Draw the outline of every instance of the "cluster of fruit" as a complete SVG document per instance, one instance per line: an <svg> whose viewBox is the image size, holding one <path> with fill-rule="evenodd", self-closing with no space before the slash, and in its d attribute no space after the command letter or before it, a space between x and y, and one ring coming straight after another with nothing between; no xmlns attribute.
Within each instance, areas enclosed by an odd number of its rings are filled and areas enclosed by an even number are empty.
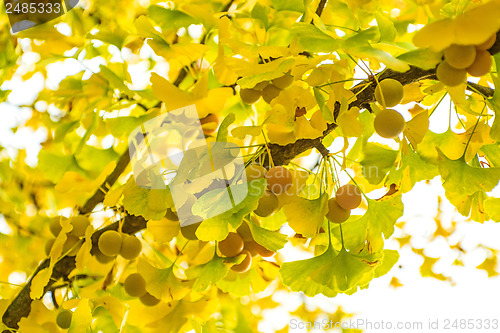
<svg viewBox="0 0 500 333"><path fill-rule="evenodd" d="M221 254L226 257L235 257L244 254L245 256L244 260L240 263L232 266L231 269L236 272L241 273L248 271L252 263L252 257L259 255L262 257L272 257L275 253L265 248L254 240L249 227L247 223L244 220L239 228L238 228L236 233L230 232L226 238L218 243L218 249ZM185 238L192 240L197 240L195 233L201 222L182 227L181 228L181 232ZM260 224L256 218L252 220L257 224Z"/></svg>
<svg viewBox="0 0 500 333"><path fill-rule="evenodd" d="M249 228L244 221L238 233L230 232L226 238L218 243L218 249L223 256L228 257L235 257L242 254L246 256L241 263L233 265L230 269L236 272L241 273L248 271L252 263L252 256L259 254L263 256L271 256L275 253L266 249L252 239L245 241L239 232L245 232L245 227Z"/></svg>
<svg viewBox="0 0 500 333"><path fill-rule="evenodd" d="M262 97L266 103L270 104L272 100L278 96L280 92L288 87L293 83L294 77L288 73L278 78L274 79L270 81L263 81L258 83L252 88L244 88L240 89L240 96L243 102L247 104L254 104Z"/></svg>
<svg viewBox="0 0 500 333"><path fill-rule="evenodd" d="M341 223L347 220L350 216L351 210L356 208L360 205L361 201L361 192L357 186L352 184L347 184L342 186L336 191L335 196L329 199L328 204L328 212L325 217L330 221L336 223Z"/></svg>
<svg viewBox="0 0 500 333"><path fill-rule="evenodd" d="M98 240L98 250L94 254L97 260L102 263L106 263L114 260L117 255L119 255L125 259L132 260L138 257L142 250L142 243L136 236L125 234L123 234L113 230L107 230L101 234Z"/></svg>
<svg viewBox="0 0 500 333"><path fill-rule="evenodd" d="M444 50L444 59L438 66L436 71L437 77L442 83L448 86L456 86L464 82L467 77L467 73L472 76L479 77L485 75L490 72L492 62L492 58L490 54L487 50L495 44L496 40L496 32L487 40L481 44L473 45L463 45L453 44Z"/></svg>
<svg viewBox="0 0 500 333"><path fill-rule="evenodd" d="M293 178L292 173L286 168L282 166L271 167L268 171L263 166L256 164L251 164L246 169L246 174L247 182L261 178L265 178L267 182L267 188L263 196L259 199L258 206L254 212L257 216L265 217L269 216L280 210L280 204L277 195L284 193L289 194L288 192L292 184ZM198 239L195 233L201 222L197 222L180 228L182 235L187 239L192 240L196 240ZM167 218L174 221L179 220L171 210L167 210Z"/></svg>
<svg viewBox="0 0 500 333"><path fill-rule="evenodd" d="M125 279L123 283L123 287L125 291L129 296L134 297L138 297L142 304L149 306L153 306L159 303L161 301L146 291L146 282L142 275L138 273L132 273Z"/></svg>
<svg viewBox="0 0 500 333"><path fill-rule="evenodd" d="M388 109L397 105L402 101L404 94L404 90L403 86L399 81L392 79L384 79L379 82L375 89L375 98L379 104L380 104L385 108L377 114L374 121L374 128L377 134L384 138L394 138L399 136L399 134L403 132L406 124L402 115L394 109Z"/></svg>
<svg viewBox="0 0 500 333"><path fill-rule="evenodd" d="M267 188L263 196L259 199L258 206L253 213L262 217L268 216L278 211L280 206L277 194L286 193L292 184L292 175L289 170L281 166L273 167L267 170L262 166L257 164L252 164L246 168L246 176L248 182L262 178L266 178L267 184ZM231 267L233 271L242 273L247 271L251 267L252 261L252 257L259 255L263 257L269 257L274 255L274 252L267 249L255 241L247 224L244 221L236 233L230 232L226 238L218 243L218 249L221 254L226 257L235 257L243 254L246 256L242 262ZM182 234L186 239L193 240L197 240L196 231L201 222L197 222L180 228ZM168 218L172 220L178 220L173 212L167 210ZM253 218L254 223L259 224L258 218Z"/></svg>
<svg viewBox="0 0 500 333"><path fill-rule="evenodd" d="M79 215L70 218L70 223L73 227L71 231L67 233L66 240L64 244L62 253L71 256L75 256L80 248L80 238L85 236L85 232L87 228L90 224L90 220L84 216ZM51 222L49 226L50 231L54 237L58 236L62 229L61 222L69 219L63 216L61 217L57 216L57 217L52 218ZM46 255L49 255L55 241L55 238L50 238L46 243L45 247L45 251Z"/></svg>
<svg viewBox="0 0 500 333"><path fill-rule="evenodd" d="M268 170L257 164L252 164L247 167L246 171L247 181L249 182L256 179L265 178L267 183L267 188L263 196L259 199L258 206L254 212L257 216L265 217L269 216L277 212L280 208L280 204L277 195L284 194L290 194L288 193L293 181L293 177L291 172L287 168L280 166L272 167Z"/></svg>
<svg viewBox="0 0 500 333"><path fill-rule="evenodd" d="M240 263L232 266L231 270L240 273L246 272L251 267L252 261L252 257L259 255L262 257L272 257L275 253L265 248L254 240L249 227L247 223L244 220L239 228L238 228L236 233L230 232L226 238L218 243L218 249L221 254L226 257L235 257L244 254L245 256L244 260ZM257 219L253 220L258 223Z"/></svg>

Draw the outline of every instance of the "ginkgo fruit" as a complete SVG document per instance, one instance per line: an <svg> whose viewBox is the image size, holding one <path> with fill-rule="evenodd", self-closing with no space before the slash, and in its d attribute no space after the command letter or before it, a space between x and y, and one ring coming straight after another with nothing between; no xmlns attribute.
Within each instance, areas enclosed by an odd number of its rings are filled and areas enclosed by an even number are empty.
<svg viewBox="0 0 500 333"><path fill-rule="evenodd" d="M264 178L267 171L264 167L258 164L253 163L248 166L245 170L246 174L247 182L249 182L253 180Z"/></svg>
<svg viewBox="0 0 500 333"><path fill-rule="evenodd" d="M146 292L146 293L139 298L142 304L146 306L154 306L158 304L161 301L152 295Z"/></svg>
<svg viewBox="0 0 500 333"><path fill-rule="evenodd" d="M98 248L104 255L109 256L119 255L122 243L122 238L121 234L116 231L112 230L107 230L101 234L98 240Z"/></svg>
<svg viewBox="0 0 500 333"><path fill-rule="evenodd" d="M271 101L279 95L281 91L282 90L271 84L267 85L262 91L262 96L265 102L269 104L271 103Z"/></svg>
<svg viewBox="0 0 500 333"><path fill-rule="evenodd" d="M393 79L385 79L380 81L375 90L375 97L378 103L387 107L392 107L400 103L404 96L404 88L402 84L398 81Z"/></svg>
<svg viewBox="0 0 500 333"><path fill-rule="evenodd" d="M484 42L475 46L478 51L483 51L487 50L492 47L495 43L497 38L497 33L494 33Z"/></svg>
<svg viewBox="0 0 500 333"><path fill-rule="evenodd" d="M231 267L231 270L241 273L248 271L249 267L250 268L252 261L252 257L251 253L247 250L243 249L243 251L241 251L241 254L245 255L245 257L243 261L240 264L234 265Z"/></svg>
<svg viewBox="0 0 500 333"><path fill-rule="evenodd" d="M476 56L476 50L475 46L471 45L463 45L453 44L444 50L444 57L447 63L451 66L457 69L464 69L472 65Z"/></svg>
<svg viewBox="0 0 500 333"><path fill-rule="evenodd" d="M259 255L263 257L270 257L272 256L276 253L270 250L269 250L255 241L253 240L249 240L251 241L245 241L244 249L248 250L251 254L252 256Z"/></svg>
<svg viewBox="0 0 500 333"><path fill-rule="evenodd" d="M328 213L326 214L326 218L330 221L336 223L341 223L347 220L350 216L351 211L349 209L345 209L340 206L337 202L335 197L333 197L329 199L328 204Z"/></svg>
<svg viewBox="0 0 500 333"><path fill-rule="evenodd" d="M64 244L63 243L63 248L62 252L63 254L67 253L68 256L76 256L79 250L80 246L79 247L80 240L79 238L72 235L67 235L67 238Z"/></svg>
<svg viewBox="0 0 500 333"><path fill-rule="evenodd" d="M173 201L170 190L164 189L151 189L148 193L148 198L147 203L149 208L156 211L165 211L169 208L173 206Z"/></svg>
<svg viewBox="0 0 500 333"><path fill-rule="evenodd" d="M251 89L258 90L262 91L260 90L262 90L270 84L270 82L268 81L262 81L258 83Z"/></svg>
<svg viewBox="0 0 500 333"><path fill-rule="evenodd" d="M56 324L62 329L67 329L71 326L72 316L73 315L72 311L64 309L58 312L56 319Z"/></svg>
<svg viewBox="0 0 500 333"><path fill-rule="evenodd" d="M267 191L265 191L264 195L259 199L257 208L254 211L255 214L262 217L266 217L271 215L277 211L279 207L279 201L277 197L274 193Z"/></svg>
<svg viewBox="0 0 500 333"><path fill-rule="evenodd" d="M49 226L50 231L54 237L57 237L61 230L62 230L61 221L63 221L67 219L66 217L62 216L57 216L53 218L52 219Z"/></svg>
<svg viewBox="0 0 500 333"><path fill-rule="evenodd" d="M252 89L241 89L240 92L240 96L243 102L245 102L247 104L253 104L257 102L260 98L261 96L261 92L260 90Z"/></svg>
<svg viewBox="0 0 500 333"><path fill-rule="evenodd" d="M146 292L146 284L145 280L140 273L133 273L128 276L125 280L123 284L124 289L127 294L133 297L139 297L143 296Z"/></svg>
<svg viewBox="0 0 500 333"><path fill-rule="evenodd" d="M170 208L168 208L165 215L165 218L171 221L179 221L178 215Z"/></svg>
<svg viewBox="0 0 500 333"><path fill-rule="evenodd" d="M215 133L218 127L220 121L217 115L212 113L210 113L205 117L199 120L202 127L203 132L205 135L209 135Z"/></svg>
<svg viewBox="0 0 500 333"><path fill-rule="evenodd" d="M374 128L377 134L384 138L394 138L398 136L402 133L404 129L406 124L404 119L402 115L398 112L392 109L384 109L378 113L375 117L374 122Z"/></svg>
<svg viewBox="0 0 500 333"><path fill-rule="evenodd" d="M253 240L253 237L250 228L247 223L248 222L243 221L240 226L239 228L238 226L237 232L244 241L244 242Z"/></svg>
<svg viewBox="0 0 500 333"><path fill-rule="evenodd" d="M198 238L196 235L196 231L200 225L202 223L200 222L196 223L193 223L185 226L181 226L180 229L181 233L183 236L185 238L189 240L198 240Z"/></svg>
<svg viewBox="0 0 500 333"><path fill-rule="evenodd" d="M360 189L356 185L352 184L347 184L342 186L336 191L335 196L336 202L340 207L344 209L349 210L356 208L360 205L362 198Z"/></svg>
<svg viewBox="0 0 500 333"><path fill-rule="evenodd" d="M230 232L227 237L223 240L218 242L218 248L219 250L224 256L229 257L234 257L238 255L243 249L244 245L244 242L240 235L237 233Z"/></svg>
<svg viewBox="0 0 500 333"><path fill-rule="evenodd" d="M79 215L71 218L70 222L73 227L72 231L70 232L73 236L77 237L81 237L85 236L85 232L87 228L90 224L90 220L85 216Z"/></svg>
<svg viewBox="0 0 500 333"><path fill-rule="evenodd" d="M142 243L137 237L128 235L123 237L120 253L120 255L124 258L128 260L132 260L138 257L142 250Z"/></svg>
<svg viewBox="0 0 500 333"><path fill-rule="evenodd" d="M471 75L477 77L479 77L485 75L490 72L492 64L492 58L489 52L484 50L479 50L481 51L477 51L476 58L474 62L471 66L467 68L467 72Z"/></svg>
<svg viewBox="0 0 500 333"><path fill-rule="evenodd" d="M293 177L291 172L286 168L282 166L277 166L270 168L267 172L265 177L267 182L267 187L272 193L277 194L286 193L291 186L293 181Z"/></svg>
<svg viewBox="0 0 500 333"><path fill-rule="evenodd" d="M293 81L294 81L294 77L289 74L286 74L278 78L272 80L272 84L280 89L285 89L291 85L292 85Z"/></svg>
<svg viewBox="0 0 500 333"><path fill-rule="evenodd" d="M456 86L462 83L466 80L467 75L467 71L464 69L458 69L449 65L445 60L438 65L436 72L437 77L439 81L446 85L451 87Z"/></svg>
<svg viewBox="0 0 500 333"><path fill-rule="evenodd" d="M115 258L115 256L107 256L102 253L99 249L95 249L94 256L97 261L102 264L106 264L114 260Z"/></svg>

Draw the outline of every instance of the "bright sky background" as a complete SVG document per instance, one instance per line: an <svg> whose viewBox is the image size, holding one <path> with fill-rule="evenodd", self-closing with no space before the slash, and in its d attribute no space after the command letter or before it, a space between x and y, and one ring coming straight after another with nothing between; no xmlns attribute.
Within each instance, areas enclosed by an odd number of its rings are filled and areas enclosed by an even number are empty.
<svg viewBox="0 0 500 333"><path fill-rule="evenodd" d="M434 217L437 211L437 195L445 196L440 179L436 178L428 185L419 182L410 193L403 195L405 210L401 221L407 221L404 230L412 236L411 244L417 248L425 247L428 256L441 258L434 267L434 272L452 276L454 285L431 278L421 278L419 271L423 259L406 247L400 251L401 258L390 273L371 282L369 289L358 292L351 296L341 295L333 299L319 296L305 300L312 308L318 306L326 312L333 312L339 304L344 307L344 311L359 314L355 317L373 322L390 321L395 325L396 321L423 322L424 330L365 330L365 332L443 332L444 319L500 319L500 277L488 279L486 272L474 269L488 256L484 250L475 248L480 244L500 250L500 225L490 221L483 224L471 222L459 222L455 234L450 240L462 240L462 246L469 252L463 259L465 267L453 266L456 255L441 237L429 244L426 240L435 230ZM11 129L29 119L32 110L18 105L30 105L37 93L43 86L43 77L36 75L26 83L17 78L3 84L2 89L14 89L6 103L0 103L0 143L13 157L16 149L26 148L28 156L26 162L32 166L36 165L36 156L46 136L46 130L34 131L28 128L20 129L14 134ZM274 299L287 305L283 308L263 313L267 320L258 330L265 332L272 332L283 327L290 319L287 313L294 310L303 298L298 294L275 293ZM82 70L98 71L100 60L96 59L82 64L74 60L67 60L62 64L50 66L47 84L52 88L56 88L60 80ZM430 130L440 133L447 129L449 120L448 100L431 117ZM144 61L138 61L132 68L133 88L143 88L148 84L150 74ZM463 217L455 213L451 205L445 202L443 222L445 228L452 221L464 221ZM24 65L20 71L21 75L37 57L30 52L23 56ZM396 276L405 286L396 289L388 286L392 276ZM440 330L433 330L427 328L429 319L440 319ZM386 243L386 248L399 249L398 243L390 238ZM409 120L409 114L405 111L413 105L408 104L397 109ZM303 255L290 249L291 253L286 259L295 260ZM0 232L9 233L9 227L0 218ZM451 332L492 332L496 330L475 330L447 330ZM152 70L165 72L165 64L161 63ZM145 47L141 56L145 58L152 52ZM57 117L59 111L49 108L46 111ZM498 185L494 192L498 198L500 190ZM116 59L129 55L117 53ZM297 328L290 332L307 332ZM363 74L359 72L355 76L362 78ZM42 111L47 106L38 105ZM66 29L63 23L60 29Z"/></svg>

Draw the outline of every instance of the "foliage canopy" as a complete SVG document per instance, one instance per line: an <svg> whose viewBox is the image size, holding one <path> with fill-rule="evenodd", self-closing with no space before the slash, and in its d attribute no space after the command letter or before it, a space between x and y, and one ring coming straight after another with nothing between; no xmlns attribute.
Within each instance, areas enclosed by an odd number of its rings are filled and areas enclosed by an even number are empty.
<svg viewBox="0 0 500 333"><path fill-rule="evenodd" d="M385 242L400 227L404 208L402 197L418 183L440 176L447 200L464 216L474 222L500 221L500 199L491 193L500 181L500 107L498 66L500 59L500 2L457 0L301 0L217 1L177 0L165 2L124 0L86 1L55 20L12 35L4 9L0 15L0 112L17 90L13 82L43 80L42 87L18 106L29 111L29 119L13 126L11 130L47 131L35 165L26 164L27 150L0 147L0 213L11 232L1 235L0 251L2 283L14 273L24 272L29 278L24 285L0 284L0 306L5 332L58 332L62 326L73 332L144 332L217 331L221 327L234 332L257 332L262 310L279 306L271 297L276 290L333 297L367 288L373 279L387 274L399 259L398 251L385 248ZM246 162L269 167L285 166L290 173L292 195L276 193L278 205L255 215L271 177L257 177L243 203L188 230L182 229L167 198L153 200L154 191L137 186L133 179L127 140L132 130L156 116L194 103L208 141L229 141L243 147ZM443 56L455 44L471 45L492 63L485 74L474 78L464 69L455 69L453 78L436 75L436 67L448 64ZM363 191L362 204L342 223L331 223L326 217L329 198L347 181ZM384 79L397 80L405 88L390 95L393 107L405 120L389 119L386 138L374 124L375 116L384 111L390 91L374 91ZM222 256L216 245L237 231L247 252L232 257ZM441 113L449 112L449 128L441 134L428 129ZM415 249L425 260L420 273L447 281L447 277L432 271L433 260ZM209 204L217 193L198 195L193 210ZM494 254L478 267L496 276ZM286 254L292 247L305 253L308 259L296 260ZM130 247L124 252L120 234L136 235L141 242L129 237ZM436 218L436 236L449 237ZM309 319L313 314L304 308L295 314ZM72 68L58 79L52 73ZM400 246L408 245L408 238L399 237ZM46 254L39 250L49 244Z"/></svg>

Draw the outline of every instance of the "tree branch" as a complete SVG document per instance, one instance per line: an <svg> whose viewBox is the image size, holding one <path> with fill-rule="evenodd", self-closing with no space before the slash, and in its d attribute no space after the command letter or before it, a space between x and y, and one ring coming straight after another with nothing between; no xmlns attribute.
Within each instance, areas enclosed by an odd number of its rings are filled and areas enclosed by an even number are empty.
<svg viewBox="0 0 500 333"><path fill-rule="evenodd" d="M31 286L33 278L44 269L49 267L50 259L45 259L37 268L30 279L11 303L5 312L2 318L4 324L9 327L14 329L18 329L18 324L22 317L26 317L30 314L32 300L30 297ZM66 279L76 267L75 256L65 256L54 265L51 277L44 289L44 294L51 289L54 283L61 279ZM122 228L122 232L129 234L133 234L146 227L146 220L141 216L126 215L123 222ZM95 253L98 247L98 238L104 231L111 230L117 230L119 226L119 222L115 222L110 225L102 229L97 230L92 236L92 248L91 253ZM4 330L3 333L9 333L9 330Z"/></svg>
<svg viewBox="0 0 500 333"><path fill-rule="evenodd" d="M83 207L79 208L79 213L83 215L91 213L97 204L103 201L106 193L103 189L109 190L107 189L111 188L118 178L124 171L130 162L129 148L120 157L114 170L106 179L96 191L92 197L85 203Z"/></svg>
<svg viewBox="0 0 500 333"><path fill-rule="evenodd" d="M324 9L326 5L327 1L328 0L320 0L320 4L319 2L316 12L316 14L319 16L321 16Z"/></svg>
<svg viewBox="0 0 500 333"><path fill-rule="evenodd" d="M284 146L272 143L268 145L274 165L285 165L299 155L312 148L318 148L317 143L321 141L338 126L334 123L329 123L327 129L320 138L312 139L300 139ZM411 66L409 71L402 73L387 69L380 73L378 79L381 80L388 78L394 79L406 85L426 79L437 79L435 69L425 70L417 67ZM356 107L370 109L369 103L375 101L374 93L376 85L368 79L351 88L352 93L357 94L357 99L349 104L348 108ZM470 82L467 82L467 89L471 91L475 89L487 97L493 97L494 89ZM336 119L341 107L340 103L336 102L333 109L334 118ZM267 154L263 162L264 166L269 166L269 162Z"/></svg>

